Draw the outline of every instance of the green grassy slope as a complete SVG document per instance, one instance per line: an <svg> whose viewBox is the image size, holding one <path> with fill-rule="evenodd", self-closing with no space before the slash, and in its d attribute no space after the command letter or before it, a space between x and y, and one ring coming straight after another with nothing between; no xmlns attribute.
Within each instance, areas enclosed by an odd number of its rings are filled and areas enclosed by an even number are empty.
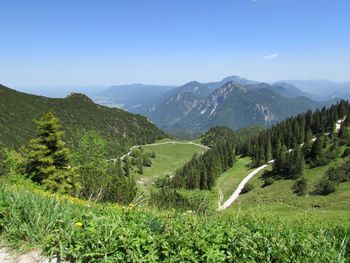
<svg viewBox="0 0 350 263"><path fill-rule="evenodd" d="M221 190L222 191L224 200L228 199L242 180L253 170L248 166L251 162L251 158L247 157L243 158L237 158L237 162L235 163L233 167L226 171L218 178L216 183L216 187L215 187L217 191Z"/></svg>
<svg viewBox="0 0 350 263"><path fill-rule="evenodd" d="M152 159L152 167L144 167L142 175L138 174L134 169L133 173L138 184L140 190L143 191L151 187L157 178L163 178L167 175L173 174L179 168L183 166L183 164L191 159L194 153L200 153L205 151L206 149L202 147L195 145L191 144L187 144L188 142L184 141L183 144L167 144L151 146L143 146L145 152L153 152L156 154L156 158ZM162 140L161 142L168 141L166 140Z"/></svg>
<svg viewBox="0 0 350 263"><path fill-rule="evenodd" d="M237 215L238 211L244 214L248 213L257 215L268 214L272 214L276 216L283 216L287 217L297 215L305 215L321 217L326 220L350 224L350 183L346 182L338 185L336 192L325 196L311 194L315 189L316 184L321 180L328 168L345 160L340 158L333 161L328 165L311 169L307 167L304 172L304 176L308 183L308 188L309 194L305 196L298 196L293 192L292 187L295 181L293 180L276 180L271 186L263 187L264 181L261 176L262 172L249 181L254 185L254 189L246 194L242 194L224 213L233 214ZM266 169L272 169L270 167Z"/></svg>
<svg viewBox="0 0 350 263"><path fill-rule="evenodd" d="M32 119L39 118L44 112L53 111L60 120L62 127L65 132L65 139L69 145L74 147L75 138L77 130L83 130L94 129L101 133L102 136L108 140L109 146L109 151L112 156L117 156L124 152L133 145L151 143L158 139L164 138L166 135L144 117L139 115L131 114L116 108L110 108L98 105L94 103L87 97L81 94L74 94L64 99L55 99L21 93L0 85L0 147L18 147L27 143L29 139L33 137L35 133L35 124Z"/></svg>

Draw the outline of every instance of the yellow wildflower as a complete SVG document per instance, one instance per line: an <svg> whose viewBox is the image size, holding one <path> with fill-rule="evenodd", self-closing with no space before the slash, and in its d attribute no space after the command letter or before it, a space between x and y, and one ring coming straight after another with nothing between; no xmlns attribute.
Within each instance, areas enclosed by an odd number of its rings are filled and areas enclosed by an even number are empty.
<svg viewBox="0 0 350 263"><path fill-rule="evenodd" d="M77 228L81 228L83 225L83 223L79 221L75 223L75 225Z"/></svg>

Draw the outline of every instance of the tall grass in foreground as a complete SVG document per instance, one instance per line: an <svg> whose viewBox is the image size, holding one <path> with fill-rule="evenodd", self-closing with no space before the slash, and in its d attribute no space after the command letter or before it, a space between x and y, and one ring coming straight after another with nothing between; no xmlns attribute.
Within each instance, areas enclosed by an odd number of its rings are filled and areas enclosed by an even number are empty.
<svg viewBox="0 0 350 263"><path fill-rule="evenodd" d="M238 220L218 215L209 216L185 215L170 211L158 212L141 210L132 206L124 207L89 203L77 199L56 195L52 195L34 188L6 184L1 181L0 194L0 228L2 238L14 245L23 242L42 247L45 254L76 262L203 262L350 262L349 238L350 232L347 227L327 225L316 221L303 218L288 221L269 218L255 219L251 217L243 217Z"/></svg>

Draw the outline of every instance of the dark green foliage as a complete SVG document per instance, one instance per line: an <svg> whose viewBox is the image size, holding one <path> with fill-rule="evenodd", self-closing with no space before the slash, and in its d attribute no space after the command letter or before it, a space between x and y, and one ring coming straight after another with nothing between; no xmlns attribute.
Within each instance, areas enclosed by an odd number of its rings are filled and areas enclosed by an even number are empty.
<svg viewBox="0 0 350 263"><path fill-rule="evenodd" d="M264 179L264 183L263 187L266 187L273 184L274 183L274 179L271 177L267 177L269 178Z"/></svg>
<svg viewBox="0 0 350 263"><path fill-rule="evenodd" d="M170 182L171 187L183 187L187 189L211 189L215 182L215 179L223 172L233 165L235 161L235 147L234 142L229 141L224 144L220 144L201 155L195 154L191 161L187 162L182 168L177 171L174 177Z"/></svg>
<svg viewBox="0 0 350 263"><path fill-rule="evenodd" d="M101 106L94 103L87 97L81 94L73 94L64 99L54 99L20 93L0 85L0 148L4 147L17 148L26 144L29 140L35 136L35 124L31 121L35 118L38 118L46 112L53 111L60 120L62 127L65 132L64 139L69 147L73 149L79 139L78 130L97 130L107 141L107 145L108 155L113 157L120 156L123 152L127 152L131 146L154 142L154 141L165 137L165 134L156 127L143 116L128 113L120 109Z"/></svg>
<svg viewBox="0 0 350 263"><path fill-rule="evenodd" d="M180 211L192 211L198 213L202 213L209 212L208 201L205 195L195 191L187 192L183 192L179 190L166 187L160 188L162 189L152 191L149 202L150 205L162 209L168 209L172 208L176 209Z"/></svg>
<svg viewBox="0 0 350 263"><path fill-rule="evenodd" d="M331 193L335 192L336 188L335 183L326 178L324 178L318 183L315 190L315 194L322 195L327 195Z"/></svg>
<svg viewBox="0 0 350 263"><path fill-rule="evenodd" d="M152 165L152 161L148 158L144 158L142 164L144 165L142 166L151 167Z"/></svg>
<svg viewBox="0 0 350 263"><path fill-rule="evenodd" d="M327 175L328 179L334 182L340 183L345 182L349 182L350 180L350 159L342 164L338 165L339 166L329 168L327 172L326 173L326 177Z"/></svg>
<svg viewBox="0 0 350 263"><path fill-rule="evenodd" d="M139 174L143 174L143 163L141 158L138 158L137 161L137 166L138 172Z"/></svg>
<svg viewBox="0 0 350 263"><path fill-rule="evenodd" d="M293 188L294 192L298 195L306 195L308 190L308 186L307 182L304 177L299 178L301 179L296 180L293 186Z"/></svg>
<svg viewBox="0 0 350 263"><path fill-rule="evenodd" d="M262 131L264 130L262 127L256 126L249 127L240 129L241 130L234 131L231 129L227 127L221 126L216 126L211 128L205 133L201 136L202 138L201 143L210 147L214 147L218 145L223 144L228 141L232 141L236 144L236 148L240 148L243 147L243 143L249 138L256 136Z"/></svg>
<svg viewBox="0 0 350 263"><path fill-rule="evenodd" d="M285 179L296 179L302 176L303 173L304 163L303 153L301 147L297 147L293 150L289 151L284 147L283 147L278 150L278 152L276 155L276 159L273 166L273 170L272 172L275 177Z"/></svg>
<svg viewBox="0 0 350 263"><path fill-rule="evenodd" d="M130 167L131 165L129 157L128 156L124 158L123 163L124 161L124 165L123 169L124 167L124 172L125 176L129 176L130 174Z"/></svg>
<svg viewBox="0 0 350 263"><path fill-rule="evenodd" d="M26 155L25 166L25 173L35 182L43 185L48 189L55 192L66 193L74 193L79 189L78 180L78 174L76 169L70 167L69 159L70 151L65 145L62 139L63 133L61 130L58 119L51 113L45 113L40 119L35 121L37 125L37 137L31 140L30 142L28 151Z"/></svg>
<svg viewBox="0 0 350 263"><path fill-rule="evenodd" d="M268 160L269 150L271 144L272 158L276 159L283 158L283 152L281 152L282 147L288 150L293 149L303 144L303 152L307 163L311 162L316 165L320 165L325 162L334 157L337 153L336 147L333 147L331 155L324 150L327 145L328 139L324 137L324 133L329 132L331 136L335 136L334 124L337 120L350 115L350 104L346 101L342 101L328 108L317 109L313 112L309 111L294 117L289 118L276 125L270 129L262 132L257 137L249 139L244 143L247 150L248 148L248 155L253 157L253 161L256 165L260 165ZM317 136L317 140L311 145L311 141L314 136ZM343 126L347 127L347 122L344 122Z"/></svg>
<svg viewBox="0 0 350 263"><path fill-rule="evenodd" d="M244 187L241 192L243 194L247 193L253 190L254 189L254 185L250 183L247 183Z"/></svg>
<svg viewBox="0 0 350 263"><path fill-rule="evenodd" d="M350 157L350 148L346 148L343 153L342 156L344 158L348 157L349 155Z"/></svg>

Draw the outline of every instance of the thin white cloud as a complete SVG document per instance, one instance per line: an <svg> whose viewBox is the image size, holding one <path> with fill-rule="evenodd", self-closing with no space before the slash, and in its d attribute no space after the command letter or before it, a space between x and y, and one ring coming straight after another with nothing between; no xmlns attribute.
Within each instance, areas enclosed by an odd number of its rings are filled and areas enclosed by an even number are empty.
<svg viewBox="0 0 350 263"><path fill-rule="evenodd" d="M270 54L263 56L263 59L266 60L276 59L278 56L278 54L277 53L273 53L271 54Z"/></svg>

